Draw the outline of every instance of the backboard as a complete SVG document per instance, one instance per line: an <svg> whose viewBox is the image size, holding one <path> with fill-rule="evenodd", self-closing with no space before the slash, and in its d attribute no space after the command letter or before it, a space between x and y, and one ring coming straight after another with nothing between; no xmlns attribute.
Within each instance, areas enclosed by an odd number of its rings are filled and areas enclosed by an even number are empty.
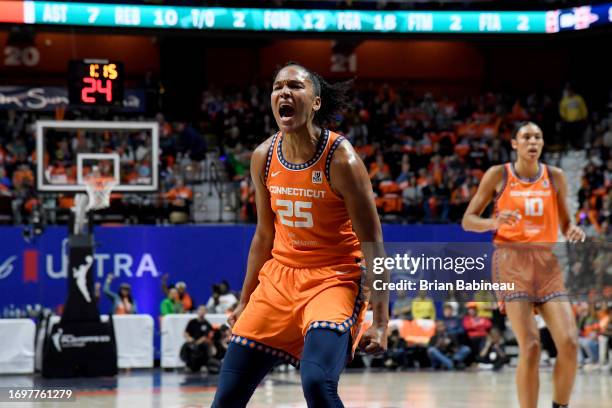
<svg viewBox="0 0 612 408"><path fill-rule="evenodd" d="M159 132L158 124L154 122L66 121L36 121L36 145L37 189L42 192L86 192L86 179L93 169L99 172L102 176L114 178L117 183L113 190L119 192L150 192L158 190Z"/></svg>

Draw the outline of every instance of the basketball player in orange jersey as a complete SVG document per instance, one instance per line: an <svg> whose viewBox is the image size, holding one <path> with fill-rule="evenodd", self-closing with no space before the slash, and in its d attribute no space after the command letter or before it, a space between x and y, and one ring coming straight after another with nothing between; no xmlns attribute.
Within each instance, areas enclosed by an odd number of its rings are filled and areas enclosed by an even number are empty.
<svg viewBox="0 0 612 408"><path fill-rule="evenodd" d="M256 191L257 227L251 245L240 302L229 320L233 327L232 337L222 368L213 407L244 407L260 382L279 360L299 365L304 396L309 407L343 407L337 392L339 375L357 343L369 353L386 350L386 330L388 322L388 295L370 299L374 314L374 322L358 343L361 325L370 293L362 279L363 270L360 266L363 257L360 243L382 243L382 232L373 197L373 192L366 168L348 141L321 126L324 122L333 118L335 113L346 105L347 82L330 85L316 74L299 65L290 62L275 75L270 104L280 131L269 138L254 151L251 162L251 172ZM364 247L366 264L378 252Z"/></svg>
<svg viewBox="0 0 612 408"><path fill-rule="evenodd" d="M559 265L552 251L553 244L557 242L559 227L569 242L584 241L585 233L572 223L566 204L567 184L565 176L561 169L539 163L544 143L541 128L529 121L518 128L511 141L512 147L517 152L517 162L491 167L485 174L475 196L470 203L464 215L462 224L465 230L477 232L494 231L495 253L493 257L494 280L516 284L514 290L499 294L501 304L509 319L519 345L519 361L516 374L519 404L523 408L537 407L539 383L540 340L533 312L534 306L545 321L554 341L558 352L553 374L554 389L553 396L553 407L567 407L575 377L577 365L577 330ZM493 218L484 218L480 215L494 198L495 202Z"/></svg>

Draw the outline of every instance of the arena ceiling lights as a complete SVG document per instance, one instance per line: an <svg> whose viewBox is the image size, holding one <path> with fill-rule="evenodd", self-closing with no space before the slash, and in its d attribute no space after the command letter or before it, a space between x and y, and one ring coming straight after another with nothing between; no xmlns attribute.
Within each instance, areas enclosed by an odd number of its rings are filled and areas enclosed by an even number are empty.
<svg viewBox="0 0 612 408"><path fill-rule="evenodd" d="M2 1L0 5L0 23L16 23L20 24L128 28L176 29L210 31L235 31L349 33L430 34L545 34L588 29L594 27L608 25L612 22L612 3L558 10L534 11L365 11L272 9L168 6L54 2L38 1Z"/></svg>

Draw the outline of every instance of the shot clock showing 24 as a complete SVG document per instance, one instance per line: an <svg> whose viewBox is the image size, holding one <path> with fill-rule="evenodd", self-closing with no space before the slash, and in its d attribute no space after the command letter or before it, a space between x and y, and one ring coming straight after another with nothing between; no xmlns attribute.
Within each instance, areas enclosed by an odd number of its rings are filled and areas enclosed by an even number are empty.
<svg viewBox="0 0 612 408"><path fill-rule="evenodd" d="M69 99L71 105L92 106L107 106L122 105L124 94L123 77L123 64L119 62L113 61L93 59L75 60L69 62Z"/></svg>

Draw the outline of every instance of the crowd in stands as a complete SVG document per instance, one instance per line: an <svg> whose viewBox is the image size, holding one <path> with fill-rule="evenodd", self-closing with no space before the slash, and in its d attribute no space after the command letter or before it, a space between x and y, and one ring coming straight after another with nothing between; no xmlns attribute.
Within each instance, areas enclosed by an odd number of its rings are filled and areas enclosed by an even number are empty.
<svg viewBox="0 0 612 408"><path fill-rule="evenodd" d="M462 303L454 302L436 302L422 294L413 299L409 299L401 292L392 307L388 351L385 356L372 362L373 366L382 366L390 369L425 368L452 370L462 370L469 367L498 370L509 364L518 351L514 337L506 322L505 316L500 313L494 300ZM610 367L609 354L611 350L612 321L610 321L609 304L605 302L577 302L573 306L579 332L579 365L586 371ZM542 344L542 364L550 364L550 358L556 357L556 351L549 332L543 324L539 324ZM443 313L437 313L436 307L440 307Z"/></svg>
<svg viewBox="0 0 612 408"><path fill-rule="evenodd" d="M197 315L189 321L183 334L185 342L180 351L180 357L189 369L195 372L199 371L202 367L207 367L208 372L217 372L220 367L220 363L226 352L231 332L228 325L214 325L206 320L207 313L224 314L231 312L238 302L238 298L231 291L227 281L222 281L212 286L212 294L206 304L201 304L197 307L191 295L187 290L187 284L181 280L172 284L168 282L169 274L164 274L161 279L161 289L165 296L159 307L160 323L165 315L176 314L194 313ZM132 297L131 285L125 282L120 284L118 294L111 289L111 284L114 279L114 274L109 274L105 280L102 292L112 301L111 314L138 314L137 300ZM100 299L100 284L96 283L95 296L98 303Z"/></svg>
<svg viewBox="0 0 612 408"><path fill-rule="evenodd" d="M398 220L411 222L444 223L458 221L476 190L482 175L492 165L509 161L514 157L510 143L512 133L519 122L531 120L541 125L545 136L546 148L543 161L558 166L561 153L571 148L588 150L589 164L585 170L585 186L580 198L581 208L585 207L599 234L608 235L610 181L612 164L609 160L612 143L611 117L608 106L590 116L584 99L567 85L558 101L549 95L535 93L522 98L515 98L502 94L489 93L474 97L455 99L427 94L420 97L412 94L408 88L380 85L357 90L350 110L339 116L330 127L346 136L353 144L367 166L377 196L376 201L380 213L386 221ZM253 221L254 192L251 182L245 177L252 140L246 138L244 144L230 140L225 149L232 158L230 171L238 178L242 178L241 195L243 206L243 218ZM248 126L242 127L241 118L245 110L261 108L261 102L253 106L247 98L243 98L244 104L234 100L230 103L229 121L236 124L231 133L237 137L249 133ZM265 132L272 130L268 116L264 116ZM232 104L241 106L238 112L231 109Z"/></svg>
<svg viewBox="0 0 612 408"><path fill-rule="evenodd" d="M586 151L586 163L583 172L581 187L578 193L579 210L576 214L576 223L586 229L587 235L607 237L610 233L612 190L612 94L606 109L598 118L590 130L589 142Z"/></svg>
<svg viewBox="0 0 612 408"><path fill-rule="evenodd" d="M540 92L515 98L507 94L491 93L459 98L431 94L415 95L408 87L383 84L357 85L350 108L328 126L347 137L365 162L376 194L376 204L384 221L440 223L457 222L461 217L483 174L492 165L513 159L510 138L518 122L532 119L542 127L546 141L545 162L558 166L560 153L572 148L586 149L588 161L585 166L583 187L579 194L580 210L576 215L578 223L592 225L597 234L609 234L612 131L612 108L606 106L589 111L586 101L568 85L558 99ZM159 113L156 118L160 126L160 194L113 194L110 209L123 215L126 222L160 222L189 222L194 198L193 186L202 180L207 161L217 160L223 168L224 179L234 182L240 202L239 218L252 223L255 219L254 191L249 172L250 155L255 146L276 130L270 109L267 89L265 85L234 92L211 89L203 93L201 119L196 123L169 123ZM50 205L66 210L74 204L70 195L41 198L34 190L34 155L33 114L9 111L0 115L0 202L10 201L9 219L15 223L27 222L34 209ZM120 141L111 134L106 136L104 149L119 152L126 174L120 174L124 183L140 183L150 177L150 145L147 138L139 135ZM48 176L63 179L74 178L74 169L57 170L79 151L80 146L94 143L81 136L70 140L59 137L45 159L49 164Z"/></svg>
<svg viewBox="0 0 612 408"><path fill-rule="evenodd" d="M170 284L168 281L169 274L164 274L161 278L161 290L164 294L164 298L160 304L159 311L161 317L170 314L192 313L196 311L196 303L187 289L187 284L182 281ZM110 312L113 314L135 314L139 313L136 299L133 298L130 284L126 282L119 284L119 292L114 292L111 287L114 278L114 274L108 274L104 282L102 292L108 297L112 304ZM236 294L231 291L228 282L224 280L213 285L211 289L212 294L209 298L207 302L202 304L209 313L221 314L225 314L233 309L238 302ZM99 303L101 293L100 289L102 285L98 282L95 286L95 298Z"/></svg>
<svg viewBox="0 0 612 408"><path fill-rule="evenodd" d="M156 118L160 126L160 145L162 149L159 172L160 193L123 194L115 192L111 195L110 208L104 212L118 214L124 222L140 223L185 222L189 221L193 196L192 184L201 176L200 165L207 150L206 143L201 134L185 123L167 123L160 113ZM33 213L42 213L48 223L58 222L58 214L67 214L74 205L74 194L62 193L42 195L36 192L35 183L36 161L36 144L33 123L37 118L48 118L44 115L11 111L0 112L0 215L14 224L30 223ZM43 176L47 185L74 185L77 178L77 165L76 154L81 153L117 153L120 161L120 172L118 176L121 184L137 186L151 184L152 156L151 135L144 132L128 133L109 130L102 132L89 132L79 131L74 133L50 131L45 135L47 143L43 158L45 164ZM98 168L104 177L115 177L112 164L110 160L83 164L84 180ZM63 118L64 113L56 112L56 117Z"/></svg>
<svg viewBox="0 0 612 408"><path fill-rule="evenodd" d="M187 326L184 333L185 342L180 352L180 357L191 371L198 372L204 365L209 373L218 373L221 365L221 361L224 357L230 341L231 330L226 324L216 328L211 323L206 320L206 314L208 311L205 305L200 305L197 310L197 316L188 322Z"/></svg>
<svg viewBox="0 0 612 408"><path fill-rule="evenodd" d="M185 282L180 281L172 285L168 285L168 275L164 274L162 278L162 290L167 297L160 303L160 318L169 314L196 313L195 317L188 322L184 332L185 342L180 351L180 357L191 371L196 372L205 366L210 373L217 373L228 346L231 333L228 325L213 325L206 318L207 313L224 314L231 312L238 302L237 296L231 291L228 282L224 280L212 286L212 294L206 304L201 304L196 308L193 299L187 291L187 286Z"/></svg>
<svg viewBox="0 0 612 408"><path fill-rule="evenodd" d="M389 339L388 350L383 356L374 358L369 365L389 369L430 368L448 370L478 369L500 370L516 356L518 351L514 337L505 315L500 312L494 294L483 290L474 296L475 301L458 302L452 293L447 302L435 301L422 291L410 299L405 291L398 291L392 302L390 309ZM184 331L185 343L181 350L181 357L191 371L197 371L206 366L209 372L217 372L228 345L230 330L227 325L213 325L206 318L207 313L224 314L231 312L238 302L238 297L224 280L212 286L212 294L206 303L197 307L184 282L168 283L168 274L161 278L161 289L166 296L160 305L160 318L169 314L196 313ZM605 301L573 302L573 309L579 331L579 344L578 359L580 367L587 371L600 369L605 371L612 363L612 324L610 311L612 304ZM112 314L138 313L137 301L132 298L130 284L121 283L118 295L111 290L113 275L109 275L105 281L103 292L113 301ZM538 314L537 319L542 345L542 364L550 364L550 359L556 357L556 350L549 332ZM362 356L358 356L350 365L355 368L363 366ZM100 294L98 286L96 292L98 299Z"/></svg>
<svg viewBox="0 0 612 408"><path fill-rule="evenodd" d="M177 282L173 285L168 285L168 274L162 276L162 290L166 297L162 302L160 306L160 316L164 316L170 314L190 313L195 311L195 303L191 296L187 291L187 287L186 283L181 281ZM224 280L212 286L212 294L206 303L201 305L210 313L221 314L225 314L233 309L238 302L237 296L231 291L228 282Z"/></svg>

